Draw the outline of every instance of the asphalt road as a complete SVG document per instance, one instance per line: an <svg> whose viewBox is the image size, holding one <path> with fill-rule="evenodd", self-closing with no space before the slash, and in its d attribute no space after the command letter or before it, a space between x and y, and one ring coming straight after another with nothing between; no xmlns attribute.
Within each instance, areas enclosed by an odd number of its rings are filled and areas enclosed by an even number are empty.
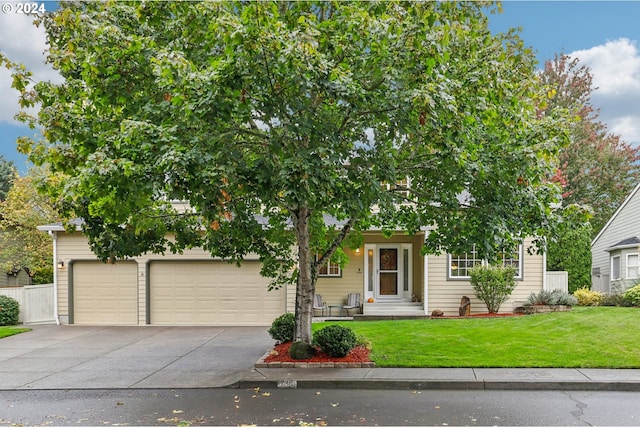
<svg viewBox="0 0 640 427"><path fill-rule="evenodd" d="M293 425L431 425L446 426L469 425L602 425L631 426L640 425L640 392L530 391L347 390L241 389L193 389L167 390L137 389L133 390L80 390L0 391L0 425L94 426L99 425Z"/></svg>

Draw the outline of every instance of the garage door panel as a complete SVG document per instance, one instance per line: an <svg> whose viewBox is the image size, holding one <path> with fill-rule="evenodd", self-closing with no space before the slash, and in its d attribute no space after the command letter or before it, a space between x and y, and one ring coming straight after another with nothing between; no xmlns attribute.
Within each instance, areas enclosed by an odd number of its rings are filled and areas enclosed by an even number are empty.
<svg viewBox="0 0 640 427"><path fill-rule="evenodd" d="M74 323L81 324L133 325L138 323L137 263L133 262L122 262L111 265L98 262L75 262L73 266L73 303Z"/></svg>
<svg viewBox="0 0 640 427"><path fill-rule="evenodd" d="M222 262L195 262L155 262L150 265L150 308L152 324L246 325L268 325L284 311L284 290L268 292L268 280L260 276L260 264L256 262L246 262L239 268L234 265Z"/></svg>

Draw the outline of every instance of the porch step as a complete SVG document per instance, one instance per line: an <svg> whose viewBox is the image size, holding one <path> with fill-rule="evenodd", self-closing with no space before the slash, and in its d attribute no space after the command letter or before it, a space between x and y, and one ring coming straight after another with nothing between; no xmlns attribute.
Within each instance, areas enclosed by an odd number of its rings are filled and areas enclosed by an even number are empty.
<svg viewBox="0 0 640 427"><path fill-rule="evenodd" d="M363 316L424 316L423 304L419 302L375 302L373 303L365 303L363 306Z"/></svg>

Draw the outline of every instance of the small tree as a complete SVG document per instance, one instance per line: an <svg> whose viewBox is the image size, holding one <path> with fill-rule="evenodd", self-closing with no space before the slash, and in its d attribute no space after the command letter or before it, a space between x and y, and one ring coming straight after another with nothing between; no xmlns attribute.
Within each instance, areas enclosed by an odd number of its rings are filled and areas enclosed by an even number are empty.
<svg viewBox="0 0 640 427"><path fill-rule="evenodd" d="M477 298L484 302L488 309L489 313L497 313L502 303L506 301L516 287L515 274L515 270L513 267L493 266L480 266L471 270L471 284Z"/></svg>

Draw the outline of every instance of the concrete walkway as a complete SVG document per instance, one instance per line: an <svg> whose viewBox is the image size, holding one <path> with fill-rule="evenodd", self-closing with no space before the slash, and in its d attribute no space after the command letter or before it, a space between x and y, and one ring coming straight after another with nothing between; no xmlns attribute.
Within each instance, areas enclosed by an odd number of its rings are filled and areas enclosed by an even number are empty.
<svg viewBox="0 0 640 427"><path fill-rule="evenodd" d="M214 387L313 388L459 389L578 390L640 391L640 369L517 369L467 368L445 369L419 368L406 369L386 368L254 368L255 364L273 344L266 327L165 327L159 326L111 327L36 325L31 332L0 339L0 390L37 389L63 389L210 388Z"/></svg>

